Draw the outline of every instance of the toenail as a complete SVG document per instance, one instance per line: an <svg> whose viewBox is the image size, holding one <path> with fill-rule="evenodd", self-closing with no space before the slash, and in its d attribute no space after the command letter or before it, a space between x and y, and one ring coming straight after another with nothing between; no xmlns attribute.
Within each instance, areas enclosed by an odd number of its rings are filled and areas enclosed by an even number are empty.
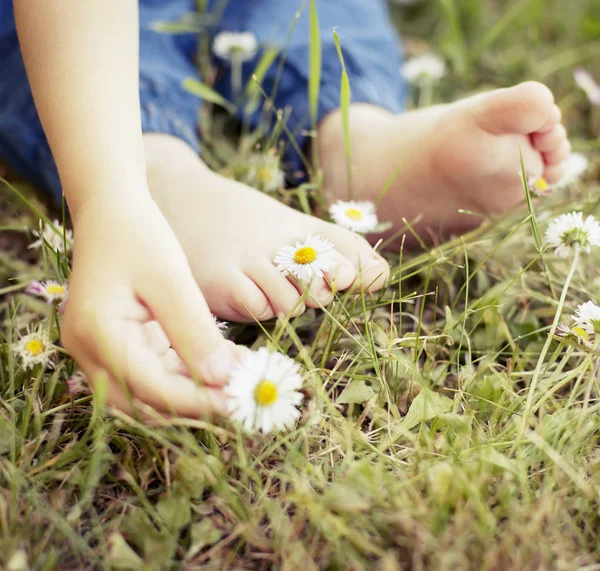
<svg viewBox="0 0 600 571"><path fill-rule="evenodd" d="M323 289L318 292L316 296L317 300L323 304L327 303L331 300L332 296L332 292L331 291L327 289Z"/></svg>
<svg viewBox="0 0 600 571"><path fill-rule="evenodd" d="M361 262L361 266L363 270L368 270L373 268L377 266L387 266L387 262L382 258L378 256L372 256Z"/></svg>

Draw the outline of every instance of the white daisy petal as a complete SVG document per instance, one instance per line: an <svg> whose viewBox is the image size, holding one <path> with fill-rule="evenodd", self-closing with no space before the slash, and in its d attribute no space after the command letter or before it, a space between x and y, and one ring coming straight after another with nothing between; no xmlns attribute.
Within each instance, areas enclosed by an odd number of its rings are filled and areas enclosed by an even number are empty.
<svg viewBox="0 0 600 571"><path fill-rule="evenodd" d="M231 32L225 31L218 34L213 41L213 51L216 56L229 61L236 60L242 62L253 59L257 52L258 48L258 44L256 36L250 32Z"/></svg>
<svg viewBox="0 0 600 571"><path fill-rule="evenodd" d="M44 245L46 245L56 252L63 253L68 252L71 250L73 243L73 234L71 230L66 230L56 219L53 222L54 227L45 223L41 223L41 231L39 230L33 231L39 238L28 246L31 249L41 248Z"/></svg>
<svg viewBox="0 0 600 571"><path fill-rule="evenodd" d="M560 257L568 257L576 246L586 253L591 252L591 247L600 245L600 224L590 215L584 221L582 212L571 212L573 213L563 214L554 219L550 224L546 232L546 239L549 244L554 250L555 254Z"/></svg>
<svg viewBox="0 0 600 571"><path fill-rule="evenodd" d="M336 267L339 263L333 243L318 236L313 236L309 235L303 243L298 241L294 247L286 246L279 250L273 260L278 269L285 275L292 275L303 282L309 282L315 277L323 277L324 273L329 271Z"/></svg>
<svg viewBox="0 0 600 571"><path fill-rule="evenodd" d="M412 83L416 83L426 81L436 81L440 79L445 75L446 69L444 61L438 56L431 53L427 53L410 59L401 67L401 73L406 80Z"/></svg>
<svg viewBox="0 0 600 571"><path fill-rule="evenodd" d="M554 188L559 189L569 186L578 181L589 167L589 160L583 155L579 153L571 153L563 163L565 170L565 174L558 182L553 185Z"/></svg>
<svg viewBox="0 0 600 571"><path fill-rule="evenodd" d="M13 351L19 359L25 370L29 369L39 364L45 368L54 366L50 359L56 354L56 350L50 340L46 331L40 326L24 335L19 338L12 346Z"/></svg>
<svg viewBox="0 0 600 571"><path fill-rule="evenodd" d="M594 334L596 335L600 334L600 307L591 301L585 303L578 306L573 317L574 323L590 335Z"/></svg>
<svg viewBox="0 0 600 571"><path fill-rule="evenodd" d="M600 105L600 86L588 72L581 68L574 70L573 75L576 83L586 94L590 102L594 105Z"/></svg>
<svg viewBox="0 0 600 571"><path fill-rule="evenodd" d="M269 153L265 154L257 153L251 156L248 163L248 170L245 177L244 182L249 185L262 191L268 193L273 193L278 191L284 187L285 179L284 174L280 167L280 160L278 156Z"/></svg>
<svg viewBox="0 0 600 571"><path fill-rule="evenodd" d="M44 298L47 303L61 302L66 299L68 292L68 287L66 283L62 284L52 280L43 282L33 281L28 284L24 291L29 294L38 296Z"/></svg>
<svg viewBox="0 0 600 571"><path fill-rule="evenodd" d="M339 200L330 206L329 212L333 221L338 225L355 232L363 234L374 231L378 225L378 221L374 204L368 201L345 201Z"/></svg>
<svg viewBox="0 0 600 571"><path fill-rule="evenodd" d="M233 420L242 424L245 431L250 432L261 431L266 434L274 430L280 430L292 426L300 416L297 406L303 401L303 395L297 391L303 384L298 365L290 358L278 353L272 353L264 347L249 355L232 373L229 384L224 389L225 394L229 397L228 406Z"/></svg>

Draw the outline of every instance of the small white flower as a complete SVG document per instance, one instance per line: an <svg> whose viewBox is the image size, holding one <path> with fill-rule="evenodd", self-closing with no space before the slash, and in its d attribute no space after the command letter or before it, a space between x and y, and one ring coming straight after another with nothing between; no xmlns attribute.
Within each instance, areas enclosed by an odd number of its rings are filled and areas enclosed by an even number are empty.
<svg viewBox="0 0 600 571"><path fill-rule="evenodd" d="M375 211L375 207L373 203L368 201L343 201L339 200L330 207L329 212L334 222L342 227L361 234L374 231L378 224L378 220Z"/></svg>
<svg viewBox="0 0 600 571"><path fill-rule="evenodd" d="M586 94L590 102L594 105L600 105L600 86L587 71L581 68L574 70L573 75L576 83Z"/></svg>
<svg viewBox="0 0 600 571"><path fill-rule="evenodd" d="M86 375L80 370L76 370L67 380L66 382L69 392L72 396L76 396L80 394L86 394L90 393L89 382Z"/></svg>
<svg viewBox="0 0 600 571"><path fill-rule="evenodd" d="M542 196L546 196L552 194L553 189L544 178L531 176L528 180L528 186L530 191L535 195L539 197Z"/></svg>
<svg viewBox="0 0 600 571"><path fill-rule="evenodd" d="M55 219L53 223L56 230L50 225L45 223L41 223L42 227L42 231L37 230L33 232L38 236L38 240L29 245L29 248L39 248L43 245L48 245L53 251L61 253L69 252L71 250L73 243L73 234L71 230L67 230Z"/></svg>
<svg viewBox="0 0 600 571"><path fill-rule="evenodd" d="M45 367L54 367L50 360L56 351L47 334L42 327L38 327L25 335L21 336L17 342L12 345L12 349L20 360L25 369L33 368L34 366L39 364Z"/></svg>
<svg viewBox="0 0 600 571"><path fill-rule="evenodd" d="M567 257L576 245L583 251L587 253L591 252L591 246L600 246L600 225L590 214L584 222L582 212L571 212L573 213L563 214L554 219L550 224L546 232L546 239L551 247L555 249L554 253L560 257Z"/></svg>
<svg viewBox="0 0 600 571"><path fill-rule="evenodd" d="M258 44L256 36L250 32L229 32L225 31L218 34L215 38L213 44L213 51L215 55L225 60L242 62L253 59L258 49Z"/></svg>
<svg viewBox="0 0 600 571"><path fill-rule="evenodd" d="M280 167L280 160L278 156L271 154L265 154L257 153L250 156L245 182L250 185L266 193L272 193L281 189L284 185L284 174Z"/></svg>
<svg viewBox="0 0 600 571"><path fill-rule="evenodd" d="M577 341L578 344L581 344L587 347L592 347L593 345L590 340L592 339L589 333L577 325L570 327L564 323L560 323L556 328L555 333L557 336L567 338L572 338Z"/></svg>
<svg viewBox="0 0 600 571"><path fill-rule="evenodd" d="M323 277L324 273L331 270L339 264L334 246L330 241L317 236L309 235L302 244L299 240L295 246L286 246L279 250L273 261L283 275L292 275L304 282L308 282L315 277Z"/></svg>
<svg viewBox="0 0 600 571"><path fill-rule="evenodd" d="M406 80L413 83L417 83L423 81L436 81L442 78L445 74L446 69L444 61L437 55L430 53L427 53L410 59L401 67L401 73Z"/></svg>
<svg viewBox="0 0 600 571"><path fill-rule="evenodd" d="M573 317L575 325L581 328L589 335L595 334L596 335L600 334L600 307L595 304L591 301L585 303L578 306Z"/></svg>
<svg viewBox="0 0 600 571"><path fill-rule="evenodd" d="M581 178L581 177L589 167L589 160L583 155L579 153L571 153L563 163L565 170L564 176L556 183L553 186L558 189L571 185Z"/></svg>
<svg viewBox="0 0 600 571"><path fill-rule="evenodd" d="M247 432L261 431L266 434L274 430L282 430L293 425L300 416L297 406L302 402L303 396L299 391L303 383L298 364L293 360L279 353L273 353L264 347L250 355L233 371L229 383L223 391L229 397L228 406L232 419L241 423Z"/></svg>
<svg viewBox="0 0 600 571"><path fill-rule="evenodd" d="M68 292L68 288L67 284L61 284L55 281L51 280L46 282L34 281L30 282L24 291L29 294L38 296L44 298L47 303L61 302L65 300Z"/></svg>

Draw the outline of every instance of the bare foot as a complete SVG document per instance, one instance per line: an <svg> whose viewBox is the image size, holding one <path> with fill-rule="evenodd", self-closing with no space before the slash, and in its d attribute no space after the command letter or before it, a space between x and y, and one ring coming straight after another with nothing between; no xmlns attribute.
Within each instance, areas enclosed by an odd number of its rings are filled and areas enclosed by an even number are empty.
<svg viewBox="0 0 600 571"><path fill-rule="evenodd" d="M358 104L351 106L352 152L354 195L361 199L375 199L397 168L398 174L379 208L381 221L392 220L396 230L401 227L403 217L409 221L420 218L416 228L425 239L468 230L481 223L481 217L459 212L459 208L487 215L503 212L524 200L524 192L521 184L519 152L521 148L526 169L533 175L542 176L550 183L558 181L563 174L562 162L571 152L565 129L560 122L561 114L548 88L536 82L527 82L514 87L474 96L452 104L436 106L394 116L379 108ZM348 188L339 110L325 118L319 129L319 150L325 173L325 187L338 198L348 198Z"/></svg>
<svg viewBox="0 0 600 571"><path fill-rule="evenodd" d="M195 277L212 311L221 318L237 321L265 320L279 314L300 313L305 307L299 300L304 286L283 276L273 264L272 260L279 249L305 239L310 233L333 241L339 254L339 266L326 274L326 279L313 279L305 301L308 307L327 305L333 298L332 288L342 291L361 283L370 292L382 287L389 274L389 266L362 237L334 225L296 211L256 190L216 174L206 167L187 144L169 135L144 134L148 183L154 199L171 225L184 249ZM363 275L356 278L360 266Z"/></svg>

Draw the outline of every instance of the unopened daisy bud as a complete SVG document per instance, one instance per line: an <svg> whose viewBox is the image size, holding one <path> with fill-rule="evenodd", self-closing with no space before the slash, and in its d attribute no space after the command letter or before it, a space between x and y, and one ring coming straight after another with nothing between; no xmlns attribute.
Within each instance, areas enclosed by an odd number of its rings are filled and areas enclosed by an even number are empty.
<svg viewBox="0 0 600 571"><path fill-rule="evenodd" d="M600 86L587 71L582 68L578 68L573 73L576 84L584 91L592 105L600 105Z"/></svg>
<svg viewBox="0 0 600 571"><path fill-rule="evenodd" d="M239 62L250 60L255 57L258 47L257 37L252 32L229 32L225 31L218 34L215 38L213 44L213 51L216 56L229 61L235 60Z"/></svg>
<svg viewBox="0 0 600 571"><path fill-rule="evenodd" d="M363 234L374 231L378 225L378 221L374 204L368 201L345 201L339 200L331 205L329 211L332 219L337 225L355 232Z"/></svg>
<svg viewBox="0 0 600 571"><path fill-rule="evenodd" d="M555 335L559 336L560 337L566 337L570 335L571 335L571 330L569 326L564 323L559 323L556 328L555 331Z"/></svg>
<svg viewBox="0 0 600 571"><path fill-rule="evenodd" d="M600 307L591 301L585 303L578 306L573 317L574 323L589 335L600 335Z"/></svg>
<svg viewBox="0 0 600 571"><path fill-rule="evenodd" d="M41 326L20 337L18 341L12 345L13 351L25 369L29 369L39 364L46 368L54 366L50 359L56 354L56 350L52 344L46 332L45 332Z"/></svg>
<svg viewBox="0 0 600 571"><path fill-rule="evenodd" d="M29 294L44 298L47 303L62 302L66 298L68 291L67 284L61 284L53 280L44 282L36 281L30 282L24 291Z"/></svg>
<svg viewBox="0 0 600 571"><path fill-rule="evenodd" d="M274 193L284 187L284 174L280 167L280 160L278 156L271 154L266 154L256 153L251 156L249 160L245 181L250 186L267 193Z"/></svg>
<svg viewBox="0 0 600 571"><path fill-rule="evenodd" d="M549 226L546 232L546 239L550 246L554 249L554 253L560 257L566 257L570 255L576 247L585 252L590 253L592 247L600 245L600 225L590 214L584 222L582 212L573 212L568 214L563 214L554 219Z"/></svg>
<svg viewBox="0 0 600 571"><path fill-rule="evenodd" d="M533 177L533 176L528 179L528 187L531 192L538 197L542 196L546 196L552 194L553 189L544 178L540 177Z"/></svg>
<svg viewBox="0 0 600 571"><path fill-rule="evenodd" d="M80 370L76 370L66 381L69 393L73 396L84 394L88 394L90 392L89 383L86 375Z"/></svg>
<svg viewBox="0 0 600 571"><path fill-rule="evenodd" d="M315 277L323 277L325 272L329 271L336 267L339 263L333 243L318 236L309 235L304 242L297 241L295 246L286 246L279 250L273 261L283 275L292 275L300 280L304 282L309 282Z"/></svg>
<svg viewBox="0 0 600 571"><path fill-rule="evenodd" d="M303 395L298 391L302 386L303 382L297 362L279 353L273 353L264 347L249 355L232 373L229 384L224 389L225 394L229 397L228 406L232 419L241 423L245 431L250 432L261 431L266 434L274 430L278 431L292 426L300 416L297 406L303 401Z"/></svg>
<svg viewBox="0 0 600 571"><path fill-rule="evenodd" d="M401 67L401 73L406 80L412 83L426 82L428 81L432 82L440 79L445 75L446 69L444 61L438 56L431 53L427 53L410 59Z"/></svg>
<svg viewBox="0 0 600 571"><path fill-rule="evenodd" d="M559 181L552 186L556 189L564 188L577 182L583 175L589 167L589 160L583 155L579 153L571 153L563 163L562 165L565 169L565 173Z"/></svg>
<svg viewBox="0 0 600 571"><path fill-rule="evenodd" d="M55 252L63 253L68 252L71 250L73 243L73 234L71 230L66 230L56 219L53 222L54 227L45 223L41 223L41 231L39 230L34 231L34 234L38 236L38 239L29 245L30 249L40 248L44 245L48 246Z"/></svg>

